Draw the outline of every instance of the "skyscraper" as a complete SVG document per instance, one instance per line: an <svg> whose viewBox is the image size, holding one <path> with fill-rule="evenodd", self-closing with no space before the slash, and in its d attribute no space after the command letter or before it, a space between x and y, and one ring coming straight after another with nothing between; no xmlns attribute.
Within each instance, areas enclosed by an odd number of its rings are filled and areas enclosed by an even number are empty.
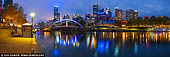
<svg viewBox="0 0 170 57"><path fill-rule="evenodd" d="M118 16L118 20L121 20L123 16L122 9L121 9L119 10L118 10L117 16L118 14L117 18Z"/></svg>
<svg viewBox="0 0 170 57"><path fill-rule="evenodd" d="M93 5L93 16L96 20L98 16L98 13L99 9L98 4L94 4L96 5Z"/></svg>
<svg viewBox="0 0 170 57"><path fill-rule="evenodd" d="M91 19L91 15L89 14L85 14L85 20L90 20Z"/></svg>
<svg viewBox="0 0 170 57"><path fill-rule="evenodd" d="M73 20L77 21L78 22L84 18L79 14L77 12L74 16L73 14Z"/></svg>
<svg viewBox="0 0 170 57"><path fill-rule="evenodd" d="M85 14L85 20L87 21L86 25L90 25L92 23L91 18L91 14Z"/></svg>
<svg viewBox="0 0 170 57"><path fill-rule="evenodd" d="M55 22L56 20L60 20L60 13L58 11L58 6L55 6L54 9L54 18Z"/></svg>
<svg viewBox="0 0 170 57"><path fill-rule="evenodd" d="M115 10L115 15L117 20L122 20L123 16L123 10L122 9L118 9L118 7L116 7Z"/></svg>
<svg viewBox="0 0 170 57"><path fill-rule="evenodd" d="M62 19L70 19L70 17L67 13L66 15L64 15Z"/></svg>
<svg viewBox="0 0 170 57"><path fill-rule="evenodd" d="M134 19L137 19L138 17L138 11L136 9L134 12Z"/></svg>
<svg viewBox="0 0 170 57"><path fill-rule="evenodd" d="M13 5L13 0L4 0L4 5L3 6L4 8L10 6L8 5Z"/></svg>
<svg viewBox="0 0 170 57"><path fill-rule="evenodd" d="M130 10L126 10L126 17L127 21L129 19L137 19L138 15L138 11L137 10L129 9Z"/></svg>
<svg viewBox="0 0 170 57"><path fill-rule="evenodd" d="M105 8L104 10L105 14L106 12L107 18L108 19L112 18L112 13L110 9L109 8Z"/></svg>
<svg viewBox="0 0 170 57"><path fill-rule="evenodd" d="M129 19L133 19L134 17L134 10L132 9L128 9L130 10L126 10L126 19L128 20Z"/></svg>
<svg viewBox="0 0 170 57"><path fill-rule="evenodd" d="M101 21L107 20L107 15L105 9L101 9L98 13L98 22L103 22Z"/></svg>
<svg viewBox="0 0 170 57"><path fill-rule="evenodd" d="M118 7L115 7L115 15L117 18L118 14L117 16L118 11Z"/></svg>

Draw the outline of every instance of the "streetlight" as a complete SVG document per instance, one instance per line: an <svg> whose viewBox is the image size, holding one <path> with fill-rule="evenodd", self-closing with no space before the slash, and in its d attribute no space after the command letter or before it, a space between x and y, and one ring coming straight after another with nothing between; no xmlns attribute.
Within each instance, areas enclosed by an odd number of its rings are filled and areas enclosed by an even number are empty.
<svg viewBox="0 0 170 57"><path fill-rule="evenodd" d="M33 19L35 15L35 13L33 12L31 13L30 14L32 21L32 26L31 33L32 31L34 26L33 23ZM33 37L33 34L32 35ZM32 44L32 41L31 42Z"/></svg>
<svg viewBox="0 0 170 57"><path fill-rule="evenodd" d="M32 26L31 33L33 29L33 19L35 15L35 13L34 12L30 13L30 14L32 21ZM34 50L32 45L32 49L31 49L34 54ZM32 44L33 39L31 39L31 46ZM33 38L33 33L32 32L32 36Z"/></svg>
<svg viewBox="0 0 170 57"><path fill-rule="evenodd" d="M33 25L33 19L35 15L35 13L34 12L30 13L30 14L32 21L32 27Z"/></svg>

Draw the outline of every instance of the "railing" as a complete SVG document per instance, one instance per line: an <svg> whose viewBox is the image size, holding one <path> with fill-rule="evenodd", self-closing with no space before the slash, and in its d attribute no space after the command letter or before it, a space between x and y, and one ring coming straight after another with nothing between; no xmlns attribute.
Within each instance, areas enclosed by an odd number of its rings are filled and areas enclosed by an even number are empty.
<svg viewBox="0 0 170 57"><path fill-rule="evenodd" d="M85 27L76 21L71 19L62 19L62 20L54 22L49 28L50 28L56 24L56 23L60 23L61 22L66 21L66 26L68 26L67 23L67 21L70 21L75 23L79 25L79 26L83 28Z"/></svg>

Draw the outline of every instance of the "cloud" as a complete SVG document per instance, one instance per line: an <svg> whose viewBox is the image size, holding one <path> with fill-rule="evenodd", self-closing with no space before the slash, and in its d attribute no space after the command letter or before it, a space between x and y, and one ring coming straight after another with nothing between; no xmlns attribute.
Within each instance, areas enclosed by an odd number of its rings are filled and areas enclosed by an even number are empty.
<svg viewBox="0 0 170 57"><path fill-rule="evenodd" d="M114 9L118 4L119 8L121 8L125 10L126 9L135 9L139 11L139 15L142 16L149 15L153 15L160 16L158 15L170 16L170 14L169 14L165 12L170 12L166 9L170 9L170 3L169 5L170 0L14 0L15 2L19 2L24 8L25 11L28 15L31 12L36 12L37 16L36 14L36 19L49 19L53 18L53 6L57 5L58 7L59 5L59 10L62 15L67 14L72 15L76 13L80 13L81 15L85 15L87 13L92 13L92 9L93 5L94 4L98 3L101 9L102 8L110 8L113 13L114 16Z"/></svg>

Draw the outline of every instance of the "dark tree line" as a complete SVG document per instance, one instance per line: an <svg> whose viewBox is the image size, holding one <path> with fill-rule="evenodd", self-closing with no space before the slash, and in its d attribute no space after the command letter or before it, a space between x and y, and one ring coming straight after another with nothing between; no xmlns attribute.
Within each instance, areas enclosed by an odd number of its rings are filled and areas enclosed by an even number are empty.
<svg viewBox="0 0 170 57"><path fill-rule="evenodd" d="M144 18L144 19L140 17L136 19L128 19L126 25L129 26L140 26L141 25L146 26L150 25L148 26L153 26L166 25L170 25L170 18L169 18L166 16L162 16L156 17L152 16L151 18ZM117 26L121 27L122 25L122 21L121 20L117 20L115 24Z"/></svg>
<svg viewBox="0 0 170 57"><path fill-rule="evenodd" d="M143 25L147 26L148 25L152 26L157 25L155 26L164 25L170 25L170 18L166 17L167 16L163 16L161 17L152 17L148 19L136 18L138 19L131 19L127 20L127 25L129 26L136 25L140 26L138 25Z"/></svg>

